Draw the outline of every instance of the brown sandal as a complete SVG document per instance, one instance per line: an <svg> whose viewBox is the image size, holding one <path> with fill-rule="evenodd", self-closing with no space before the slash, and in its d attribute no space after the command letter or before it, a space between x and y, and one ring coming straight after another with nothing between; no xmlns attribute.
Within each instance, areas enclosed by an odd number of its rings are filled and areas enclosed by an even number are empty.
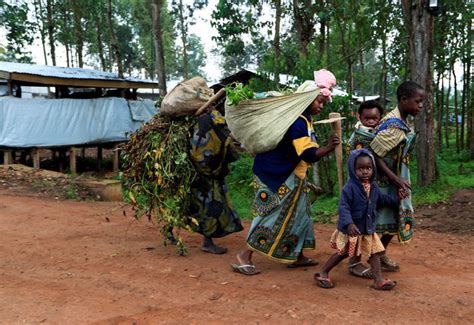
<svg viewBox="0 0 474 325"><path fill-rule="evenodd" d="M395 261L391 260L388 256L384 255L380 258L381 267L382 271L389 272L399 272L400 270L400 266Z"/></svg>

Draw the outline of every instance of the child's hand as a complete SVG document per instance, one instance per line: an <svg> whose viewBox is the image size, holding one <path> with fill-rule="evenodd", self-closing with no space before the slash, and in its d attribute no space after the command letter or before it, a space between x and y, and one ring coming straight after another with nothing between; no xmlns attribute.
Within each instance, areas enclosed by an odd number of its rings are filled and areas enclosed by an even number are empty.
<svg viewBox="0 0 474 325"><path fill-rule="evenodd" d="M347 227L347 231L348 235L353 237L361 234L358 228L355 224L349 224Z"/></svg>
<svg viewBox="0 0 474 325"><path fill-rule="evenodd" d="M395 184L398 188L404 190L407 194L411 189L411 185L409 181L405 179L398 177L397 178L395 181Z"/></svg>
<svg viewBox="0 0 474 325"><path fill-rule="evenodd" d="M405 189L400 188L398 194L400 199L404 199L408 197L409 195L409 191L403 190Z"/></svg>

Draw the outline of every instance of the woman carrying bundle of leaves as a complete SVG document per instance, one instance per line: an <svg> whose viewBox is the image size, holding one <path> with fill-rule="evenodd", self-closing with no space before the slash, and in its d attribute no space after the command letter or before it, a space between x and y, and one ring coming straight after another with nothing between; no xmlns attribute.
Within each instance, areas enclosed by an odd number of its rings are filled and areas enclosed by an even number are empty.
<svg viewBox="0 0 474 325"><path fill-rule="evenodd" d="M243 230L240 220L231 206L224 179L229 171L228 164L237 159L224 118L216 111L209 112L195 119L193 114L202 102L193 109L183 101L183 92L177 89L168 101L176 104L166 106L169 113L158 115L131 136L130 141L123 150L123 181L126 194L134 207L136 219L146 215L160 226L166 241L176 244L180 254L186 254L186 249L179 234L180 228L201 233L204 237L202 251L218 254L226 253L226 249L215 245L212 239ZM192 99L196 97L194 83L184 84L182 88L186 87ZM199 81L199 87L208 89L204 80ZM173 105L180 108L179 115L173 109ZM198 93L203 94L202 88Z"/></svg>
<svg viewBox="0 0 474 325"><path fill-rule="evenodd" d="M228 250L214 244L212 238L224 237L229 234L243 230L240 220L232 207L225 182L225 177L229 172L229 164L238 159L231 137L224 118L219 111L215 109L200 116L192 132L191 145L191 159L197 171L197 176L192 185L192 193L191 214L198 221L199 225L196 230L204 236L204 240L201 249L206 252L217 254L224 254ZM219 105L222 107L223 102Z"/></svg>

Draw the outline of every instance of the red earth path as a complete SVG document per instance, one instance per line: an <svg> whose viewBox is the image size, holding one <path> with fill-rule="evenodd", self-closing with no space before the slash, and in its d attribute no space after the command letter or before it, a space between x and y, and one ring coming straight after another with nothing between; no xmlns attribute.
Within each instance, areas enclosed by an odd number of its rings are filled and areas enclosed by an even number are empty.
<svg viewBox="0 0 474 325"><path fill-rule="evenodd" d="M398 287L392 292L380 292L369 288L371 281L349 276L345 263L337 267L331 275L338 286L331 290L320 289L313 281L313 274L318 268L289 269L260 256L255 256L255 261L262 273L256 276L248 277L232 272L230 266L238 250L243 246L246 230L217 241L230 249L227 255L217 256L201 252L199 248L201 237L196 234L184 234L190 253L187 257L178 256L173 246L163 247L157 229L147 221L133 222L130 209L125 217L120 203L59 200L0 190L0 324L196 324L243 323L254 324L323 323L466 324L474 324L474 291L473 190L461 191L451 203L419 209L419 227L414 240L409 246L391 245L390 256L401 263L401 272L386 275L398 281ZM335 225L316 224L317 248L310 256L324 262L332 251L327 244ZM442 224L458 222L457 229L447 229Z"/></svg>

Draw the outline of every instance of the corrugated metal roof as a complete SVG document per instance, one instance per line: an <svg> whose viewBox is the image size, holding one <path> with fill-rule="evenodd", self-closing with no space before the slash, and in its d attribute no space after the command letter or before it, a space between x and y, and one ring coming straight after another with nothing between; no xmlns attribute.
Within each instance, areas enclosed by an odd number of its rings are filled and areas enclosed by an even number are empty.
<svg viewBox="0 0 474 325"><path fill-rule="evenodd" d="M0 71L11 73L16 73L33 75L58 78L71 79L103 80L126 81L144 83L157 84L157 81L145 80L131 77L119 78L117 74L111 72L107 72L91 69L62 67L20 63L8 62L0 62Z"/></svg>

